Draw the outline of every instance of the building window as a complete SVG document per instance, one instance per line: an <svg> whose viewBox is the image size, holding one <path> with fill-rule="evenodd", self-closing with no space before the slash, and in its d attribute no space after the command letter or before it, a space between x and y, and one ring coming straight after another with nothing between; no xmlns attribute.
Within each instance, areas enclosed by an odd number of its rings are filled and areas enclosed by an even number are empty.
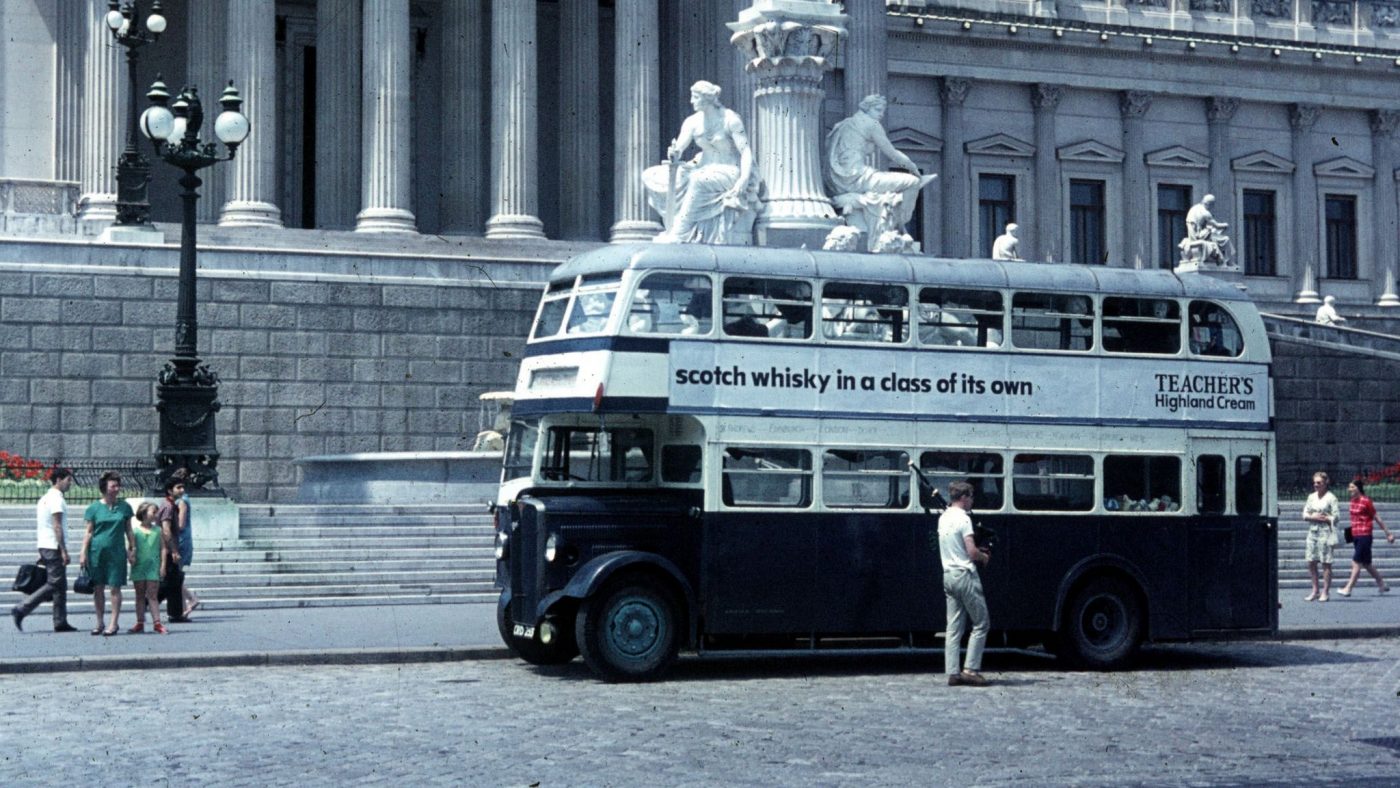
<svg viewBox="0 0 1400 788"><path fill-rule="evenodd" d="M1275 195L1274 191L1256 190L1244 190L1243 195L1244 235L1244 266L1246 275L1259 276L1274 276L1276 272L1276 226Z"/></svg>
<svg viewBox="0 0 1400 788"><path fill-rule="evenodd" d="M1006 225L1015 221L1015 211L1014 194L1015 176L999 174L981 174L979 178L979 216L981 256L985 258L991 258L993 245L996 238L1002 234Z"/></svg>
<svg viewBox="0 0 1400 788"><path fill-rule="evenodd" d="M1071 263L1104 264L1107 258L1105 207L1105 183L1101 180L1070 180L1070 217Z"/></svg>
<svg viewBox="0 0 1400 788"><path fill-rule="evenodd" d="M1335 279L1357 279L1357 252L1356 197L1347 195L1325 195L1327 277Z"/></svg>
<svg viewBox="0 0 1400 788"><path fill-rule="evenodd" d="M1158 267L1169 269L1175 268L1180 262L1180 251L1179 242L1186 237L1186 216L1190 205L1191 189L1188 185L1158 185L1157 193L1158 203L1157 211L1158 257Z"/></svg>

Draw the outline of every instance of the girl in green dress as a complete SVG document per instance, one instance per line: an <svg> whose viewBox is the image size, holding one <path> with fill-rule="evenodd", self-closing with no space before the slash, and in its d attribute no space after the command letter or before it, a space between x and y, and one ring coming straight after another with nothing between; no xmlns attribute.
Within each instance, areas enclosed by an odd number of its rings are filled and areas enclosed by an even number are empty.
<svg viewBox="0 0 1400 788"><path fill-rule="evenodd" d="M118 498L122 484L122 477L117 472L107 471L100 477L98 486L103 498L88 507L84 516L86 530L82 546L80 568L88 573L92 583L97 625L90 633L94 635L115 635L118 631L122 596L121 589L127 579L127 566L135 560L135 542L131 524L133 512L129 504ZM110 623L104 631L102 625L104 614L104 591L109 590L112 607Z"/></svg>
<svg viewBox="0 0 1400 788"><path fill-rule="evenodd" d="M158 604L158 588L163 576L168 550L168 541L164 532L154 520L158 507L152 503L143 503L136 510L136 524L133 530L136 548L136 557L131 569L131 578L135 586L137 623L127 632L138 633L144 632L145 610L150 608L155 634L166 634L167 630L161 622Z"/></svg>

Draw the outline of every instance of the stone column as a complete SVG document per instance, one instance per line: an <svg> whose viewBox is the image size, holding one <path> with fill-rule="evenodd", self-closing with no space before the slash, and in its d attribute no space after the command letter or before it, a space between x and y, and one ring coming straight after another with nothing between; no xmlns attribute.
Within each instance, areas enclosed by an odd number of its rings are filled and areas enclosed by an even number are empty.
<svg viewBox="0 0 1400 788"><path fill-rule="evenodd" d="M363 17L360 0L321 0L317 5L317 64L315 178L316 191L314 227L326 229L352 230L360 206L361 184L361 105L362 95L361 36Z"/></svg>
<svg viewBox="0 0 1400 788"><path fill-rule="evenodd" d="M560 0L559 116L562 133L558 134L560 167L565 176L559 183L560 238L597 240L602 230L600 172L601 139L599 9L597 0Z"/></svg>
<svg viewBox="0 0 1400 788"><path fill-rule="evenodd" d="M1120 94L1120 108L1125 159L1124 164L1122 206L1123 249L1122 254L1123 265L1139 269L1156 267L1150 243L1151 235L1148 222L1150 209L1149 188L1145 157L1144 129L1145 116L1152 102L1152 95L1144 91L1125 91Z"/></svg>
<svg viewBox="0 0 1400 788"><path fill-rule="evenodd" d="M80 182L83 138L82 130L83 98L82 90L88 18L92 10L87 3L64 2L57 4L55 116L55 181Z"/></svg>
<svg viewBox="0 0 1400 788"><path fill-rule="evenodd" d="M971 252L969 205L971 195L968 188L965 160L965 132L963 114L963 105L971 85L970 80L958 78L943 78L940 88L942 110L943 142L940 178L941 188L943 254L948 257L967 258Z"/></svg>
<svg viewBox="0 0 1400 788"><path fill-rule="evenodd" d="M487 223L486 237L493 239L544 239L543 225L538 216L538 95L536 68L536 0L497 0L492 4L491 73L492 202L494 214Z"/></svg>
<svg viewBox="0 0 1400 788"><path fill-rule="evenodd" d="M758 171L767 191L755 225L759 245L818 248L839 221L823 186L821 105L824 95L822 80L841 37L845 36L845 18L840 6L821 2L789 2L780 6L757 2L728 27L737 33L731 40L751 58L747 66L758 79L755 126L752 137Z"/></svg>
<svg viewBox="0 0 1400 788"><path fill-rule="evenodd" d="M411 45L408 3L398 0L364 0L362 137L363 145L362 208L357 217L356 230L360 232L416 232L415 218L412 212L410 72Z"/></svg>
<svg viewBox="0 0 1400 788"><path fill-rule="evenodd" d="M122 62L124 50L114 42L104 19L109 9L106 0L88 0L81 5L86 17L83 21L86 44L84 59L82 116L82 155L78 222L90 229L100 229L116 220L116 198L115 165L123 144L125 125L122 121L122 108L126 106L127 79Z"/></svg>
<svg viewBox="0 0 1400 788"><path fill-rule="evenodd" d="M275 203L278 190L276 167L278 128L276 87L276 0L228 0L227 52L237 54L228 58L228 72L244 99L243 110L251 125L251 132L232 163L229 201L224 207L220 222L223 227L282 227L281 211ZM201 100L217 108L218 91L207 90Z"/></svg>
<svg viewBox="0 0 1400 788"><path fill-rule="evenodd" d="M1291 155L1296 167L1292 174L1293 210L1293 267L1291 273L1295 293L1294 302L1304 304L1315 304L1321 302L1317 289L1318 263L1318 251L1324 240L1317 237L1318 210L1313 163L1314 154L1310 138L1310 131L1322 113L1322 106L1310 104L1295 104L1290 106Z"/></svg>
<svg viewBox="0 0 1400 788"><path fill-rule="evenodd" d="M725 104L741 116L752 139L756 133L756 93L758 89L758 79L755 71L748 67L754 56L752 52L739 48L733 51L734 58L731 62L733 73L729 84L721 83L724 90ZM732 12L728 18L738 18L742 12L748 8L753 0L731 0Z"/></svg>
<svg viewBox="0 0 1400 788"><path fill-rule="evenodd" d="M1209 172L1210 190L1217 198L1212 212L1216 220L1230 225L1226 233L1235 239L1236 251L1240 251L1243 237L1240 233L1243 228L1237 227L1233 211L1236 205L1233 172L1230 166L1230 123L1239 105L1239 99L1231 97L1213 97L1207 100L1206 114L1208 125L1208 142L1210 158ZM1240 259L1229 261L1232 266L1240 266Z"/></svg>
<svg viewBox="0 0 1400 788"><path fill-rule="evenodd" d="M1061 253L1061 223L1063 207L1056 150L1056 109L1064 93L1064 86L1039 82L1031 87L1031 98L1034 115L1034 136L1035 150L1034 169L1036 201L1034 211L1034 225L1030 230L1027 247L1035 252L1029 258L1053 263Z"/></svg>
<svg viewBox="0 0 1400 788"><path fill-rule="evenodd" d="M1397 219L1397 193L1395 173L1396 168L1394 142L1396 129L1400 126L1400 110L1375 110L1371 113L1372 147L1372 161L1375 168L1374 222L1375 228L1375 265L1371 277L1373 283L1379 283L1380 289L1377 305L1384 307L1400 307L1400 297L1397 293L1397 265L1396 246L1400 239L1400 228Z"/></svg>
<svg viewBox="0 0 1400 788"><path fill-rule="evenodd" d="M440 212L444 232L451 234L481 234L487 217L489 192L487 174L490 157L489 116L481 110L487 106L489 65L487 49L489 7L486 0L444 0L440 10L444 41L442 100L439 105L443 115L443 192Z"/></svg>
<svg viewBox="0 0 1400 788"><path fill-rule="evenodd" d="M616 33L614 138L615 188L615 211L610 240L615 243L648 241L662 230L661 225L653 219L642 181L642 169L660 158L659 111L657 101L659 93L658 6L650 0L618 0L615 6Z"/></svg>
<svg viewBox="0 0 1400 788"><path fill-rule="evenodd" d="M217 101L228 81L226 54L227 4L222 2L196 2L188 4L187 45L187 59L190 83L200 89L201 99L205 104L206 118L216 117L220 110ZM200 199L197 204L197 220L206 223L217 222L227 198L229 166L216 166L202 170L199 177L203 180ZM172 92L178 93L180 86L171 86Z"/></svg>
<svg viewBox="0 0 1400 788"><path fill-rule="evenodd" d="M846 0L845 4L849 20L848 25L850 33L844 52L844 97L845 115L849 117L859 110L859 103L866 96L873 94L885 95L888 66L886 54L886 0Z"/></svg>

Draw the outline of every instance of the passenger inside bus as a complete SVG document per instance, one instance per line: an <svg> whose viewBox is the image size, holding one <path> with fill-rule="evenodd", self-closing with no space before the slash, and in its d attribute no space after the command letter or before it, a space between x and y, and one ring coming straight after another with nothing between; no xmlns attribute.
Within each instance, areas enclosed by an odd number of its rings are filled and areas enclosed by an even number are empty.
<svg viewBox="0 0 1400 788"><path fill-rule="evenodd" d="M569 325L566 334L599 332L606 328L616 293L612 291L583 293L578 296L569 320Z"/></svg>
<svg viewBox="0 0 1400 788"><path fill-rule="evenodd" d="M707 334L710 329L710 308L711 288L707 278L662 273L649 275L637 290L628 317L628 328L635 333L656 333L690 335Z"/></svg>

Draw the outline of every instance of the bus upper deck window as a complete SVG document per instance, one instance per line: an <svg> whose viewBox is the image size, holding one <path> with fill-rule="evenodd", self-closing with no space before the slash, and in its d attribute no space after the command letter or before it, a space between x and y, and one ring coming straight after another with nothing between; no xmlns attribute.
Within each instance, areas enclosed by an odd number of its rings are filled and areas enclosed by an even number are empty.
<svg viewBox="0 0 1400 788"><path fill-rule="evenodd" d="M833 449L824 452L822 472L822 500L827 507L902 509L907 507L909 500L909 488L908 455L901 451L873 451Z"/></svg>
<svg viewBox="0 0 1400 788"><path fill-rule="evenodd" d="M739 507L782 507L805 508L811 504L812 474L812 459L809 451L797 449L731 447L724 450L722 474L722 497L725 505Z"/></svg>
<svg viewBox="0 0 1400 788"><path fill-rule="evenodd" d="M1176 512L1181 510L1181 463L1179 458L1170 456L1109 455L1105 457L1103 463L1104 491L1104 509L1111 512Z"/></svg>
<svg viewBox="0 0 1400 788"><path fill-rule="evenodd" d="M575 292L572 308L570 309L566 333L571 334L601 332L607 327L616 298L621 279L619 274L601 274L582 277Z"/></svg>
<svg viewBox="0 0 1400 788"><path fill-rule="evenodd" d="M1013 484L1013 503L1017 509L1025 511L1091 511L1094 507L1094 461L1091 456L1069 455L1022 454L1015 457L1012 470Z"/></svg>
<svg viewBox="0 0 1400 788"><path fill-rule="evenodd" d="M709 334L712 323L712 286L708 277L688 274L653 273L646 276L637 287L628 315L628 328L635 333L694 335Z"/></svg>
<svg viewBox="0 0 1400 788"><path fill-rule="evenodd" d="M1243 339L1237 324L1231 315L1220 305L1205 301L1192 301L1189 308L1189 339L1190 349L1193 354L1205 356L1236 357L1243 353Z"/></svg>
<svg viewBox="0 0 1400 788"><path fill-rule="evenodd" d="M922 288L919 294L918 314L919 318L919 341L926 345L975 347L1001 347L1003 343L1003 324L1004 310L1002 293L995 291L967 290L935 288Z"/></svg>
<svg viewBox="0 0 1400 788"><path fill-rule="evenodd" d="M974 487L974 510L995 511L1003 508L1005 483L1004 462L1001 455L989 453L957 452L924 452L919 459L920 469L931 485L946 497L949 484L954 481L967 481ZM935 503L929 490L923 489L920 496L921 506L932 507Z"/></svg>
<svg viewBox="0 0 1400 788"><path fill-rule="evenodd" d="M1180 306L1178 302L1165 299L1107 297L1103 300L1102 317L1102 338L1104 351L1112 353L1175 354L1180 350Z"/></svg>
<svg viewBox="0 0 1400 788"><path fill-rule="evenodd" d="M534 329L531 335L533 339L540 339L554 336L562 330L565 316L571 295L568 287L562 288L562 292L556 292L556 285L552 284L541 305Z"/></svg>
<svg viewBox="0 0 1400 788"><path fill-rule="evenodd" d="M1093 301L1089 296L1023 292L1014 294L1012 309L1012 342L1015 347L1029 349L1079 351L1090 351L1094 344L1093 333L1094 311Z"/></svg>
<svg viewBox="0 0 1400 788"><path fill-rule="evenodd" d="M812 329L812 290L810 284L805 281L748 277L728 277L723 284L723 325L725 334L731 336L801 339L810 337Z"/></svg>
<svg viewBox="0 0 1400 788"><path fill-rule="evenodd" d="M827 338L848 341L904 343L908 335L908 292L903 287L842 282L828 282L823 286L822 300L823 335Z"/></svg>

